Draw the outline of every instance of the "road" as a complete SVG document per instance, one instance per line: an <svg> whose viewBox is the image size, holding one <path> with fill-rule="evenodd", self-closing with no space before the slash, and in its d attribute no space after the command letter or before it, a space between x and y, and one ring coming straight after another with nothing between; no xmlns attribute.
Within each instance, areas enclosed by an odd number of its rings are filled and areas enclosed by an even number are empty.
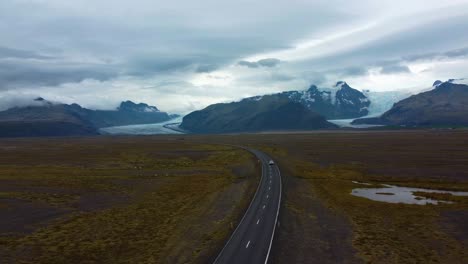
<svg viewBox="0 0 468 264"><path fill-rule="evenodd" d="M236 263L248 264L267 263L269 256L277 224L281 200L281 177L279 169L276 164L269 165L271 158L264 153L257 150L247 149L251 152L256 155L262 164L262 176L255 195L241 221L220 253L214 262L215 264Z"/></svg>

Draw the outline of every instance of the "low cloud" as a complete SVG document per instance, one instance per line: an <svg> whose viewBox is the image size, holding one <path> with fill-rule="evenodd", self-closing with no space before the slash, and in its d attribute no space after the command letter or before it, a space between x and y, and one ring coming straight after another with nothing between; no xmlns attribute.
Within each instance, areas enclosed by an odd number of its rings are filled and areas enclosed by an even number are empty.
<svg viewBox="0 0 468 264"><path fill-rule="evenodd" d="M202 64L197 66L196 71L198 73L207 73L212 72L218 69L219 67L218 65L214 64Z"/></svg>
<svg viewBox="0 0 468 264"><path fill-rule="evenodd" d="M266 58L268 59L264 59L257 61L258 64L265 67L274 67L281 63L282 62L278 59L272 58Z"/></svg>
<svg viewBox="0 0 468 264"><path fill-rule="evenodd" d="M9 59L13 58L28 59L52 59L53 57L42 55L32 51L23 50L10 48L6 47L1 47L0 45L0 59Z"/></svg>
<svg viewBox="0 0 468 264"><path fill-rule="evenodd" d="M403 57L403 60L410 61L427 60L431 60L443 58L460 58L467 57L468 55L468 47L464 47L466 48L463 48L451 50L444 52L436 52L420 54L417 54Z"/></svg>
<svg viewBox="0 0 468 264"><path fill-rule="evenodd" d="M110 79L118 75L118 70L112 67L105 65L74 63L66 63L68 64L41 61L43 62L11 61L0 61L0 89L8 89L22 87L56 86L63 83L69 83L71 82L78 83L86 79L93 79L102 81Z"/></svg>
<svg viewBox="0 0 468 264"><path fill-rule="evenodd" d="M259 66L260 65L256 62L251 62L243 60L241 61L240 62L239 60L238 65L243 66L245 66L251 68L258 68Z"/></svg>
<svg viewBox="0 0 468 264"><path fill-rule="evenodd" d="M0 97L0 111L8 110L8 109L16 107L38 106L42 106L46 104L46 101L36 100L36 99L41 96L37 95L29 94L14 94L8 93L10 94L5 94L1 96Z"/></svg>
<svg viewBox="0 0 468 264"><path fill-rule="evenodd" d="M385 74L394 74L407 73L411 73L411 72L408 66L404 65L389 65L387 66L383 66L380 71L380 73Z"/></svg>
<svg viewBox="0 0 468 264"><path fill-rule="evenodd" d="M262 59L255 62L256 61L252 62L243 60L238 62L238 65L247 67L251 68L268 67L274 67L281 63L281 60L274 58L265 58L267 59Z"/></svg>

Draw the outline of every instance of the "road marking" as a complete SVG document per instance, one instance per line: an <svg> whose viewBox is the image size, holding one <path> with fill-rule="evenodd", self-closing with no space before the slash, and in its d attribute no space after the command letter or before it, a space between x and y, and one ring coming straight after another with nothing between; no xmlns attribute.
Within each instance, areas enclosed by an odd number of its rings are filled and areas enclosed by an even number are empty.
<svg viewBox="0 0 468 264"><path fill-rule="evenodd" d="M265 205L264 204L262 209L265 209Z"/></svg>
<svg viewBox="0 0 468 264"><path fill-rule="evenodd" d="M256 224L258 225L260 220L261 219L258 219Z"/></svg>
<svg viewBox="0 0 468 264"><path fill-rule="evenodd" d="M250 239L246 245L246 248L248 248L250 244Z"/></svg>
<svg viewBox="0 0 468 264"><path fill-rule="evenodd" d="M271 187L269 187L268 190L271 190Z"/></svg>
<svg viewBox="0 0 468 264"><path fill-rule="evenodd" d="M268 200L269 196L269 195L267 195L266 197Z"/></svg>

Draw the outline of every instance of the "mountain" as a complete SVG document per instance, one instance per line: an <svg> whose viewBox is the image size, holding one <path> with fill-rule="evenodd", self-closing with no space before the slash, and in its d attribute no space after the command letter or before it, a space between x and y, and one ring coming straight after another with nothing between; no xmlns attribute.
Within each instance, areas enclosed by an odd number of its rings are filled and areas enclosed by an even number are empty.
<svg viewBox="0 0 468 264"><path fill-rule="evenodd" d="M368 114L368 109L370 102L368 98L361 92L349 86L346 82L340 81L332 88L319 88L313 84L307 90L301 91L288 91L272 95L282 98L287 98L294 102L300 103L310 110L324 116L328 119L341 119L356 118L364 116ZM257 96L249 99L256 100L262 96Z"/></svg>
<svg viewBox="0 0 468 264"><path fill-rule="evenodd" d="M377 124L401 126L426 127L443 126L468 126L468 85L460 80L450 80L446 82L435 82L432 90L414 95L397 103L388 111L379 117L358 119L353 122L353 124Z"/></svg>
<svg viewBox="0 0 468 264"><path fill-rule="evenodd" d="M130 101L126 101L121 103L117 110L92 110L83 108L79 109L75 106L76 111L79 112L82 117L90 121L97 128L116 126L156 123L167 121L172 118L168 113L159 111L157 107L148 105L143 103L136 104Z"/></svg>
<svg viewBox="0 0 468 264"><path fill-rule="evenodd" d="M40 136L64 136L87 135L95 135L97 132L93 125L87 120L82 117L66 105L55 105L46 101L42 98L38 98L34 101L43 103L39 106L31 106L19 108L13 108L0 112L0 137L17 137Z"/></svg>
<svg viewBox="0 0 468 264"><path fill-rule="evenodd" d="M180 127L186 130L197 133L219 133L242 132L247 132L289 130L306 130L336 128L336 126L326 121L325 118L311 111L301 103L295 102L286 97L271 95L267 95L254 99L250 98L242 100L238 102L214 104L207 107L205 109L193 112L185 116Z"/></svg>
<svg viewBox="0 0 468 264"><path fill-rule="evenodd" d="M156 107L141 103L137 104L130 101L126 101L121 103L117 110L93 110L84 108L77 104L67 104L53 103L39 97L35 99L32 106L11 108L0 112L0 137L52 136L94 135L98 133L98 129L103 127L124 125L156 123L166 121L173 117L164 112L159 111Z"/></svg>

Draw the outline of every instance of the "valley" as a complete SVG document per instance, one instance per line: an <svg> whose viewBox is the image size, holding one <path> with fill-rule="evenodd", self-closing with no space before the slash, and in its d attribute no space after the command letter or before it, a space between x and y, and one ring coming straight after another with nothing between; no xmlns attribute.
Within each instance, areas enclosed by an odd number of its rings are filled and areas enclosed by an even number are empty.
<svg viewBox="0 0 468 264"><path fill-rule="evenodd" d="M425 189L468 192L468 163L468 132L464 130L407 130L402 131L352 131L223 135L176 135L75 138L67 139L2 139L0 146L0 179L1 183L0 214L3 220L0 256L5 259L21 258L26 264L34 258L40 263L65 262L64 257L71 257L77 261L104 259L119 263L129 260L136 261L183 263L188 260L193 263L206 263L214 260L246 209L258 184L259 167L253 156L247 152L226 145L242 145L262 150L276 160L281 171L283 187L281 208L269 263L293 262L298 263L411 263L422 261L429 263L463 263L467 261L468 233L465 223L468 219L468 197L431 193L416 194L452 202L426 205L378 202L350 194L357 188L376 187L384 184ZM11 222L18 217L26 222Z"/></svg>

